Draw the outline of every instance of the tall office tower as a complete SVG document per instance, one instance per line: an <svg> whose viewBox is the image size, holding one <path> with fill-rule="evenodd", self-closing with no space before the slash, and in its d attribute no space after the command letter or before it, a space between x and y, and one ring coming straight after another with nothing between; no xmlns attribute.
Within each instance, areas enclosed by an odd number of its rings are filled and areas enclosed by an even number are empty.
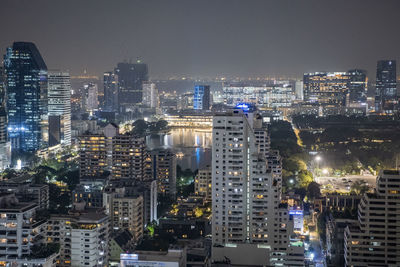
<svg viewBox="0 0 400 267"><path fill-rule="evenodd" d="M146 149L145 137L140 137L130 134L118 134L113 139L113 145L112 168L112 175L113 179L133 179L143 181L151 179L151 159Z"/></svg>
<svg viewBox="0 0 400 267"><path fill-rule="evenodd" d="M344 107L346 103L346 98L348 91L349 77L348 73L344 72L317 72L315 73L305 73L303 78L304 88L304 100L310 104L314 104L324 106Z"/></svg>
<svg viewBox="0 0 400 267"><path fill-rule="evenodd" d="M42 130L41 123L47 114L47 68L37 48L33 43L21 42L15 42L12 47L7 48L6 54L4 58L4 64L6 76L8 123L8 128L9 136L12 145L12 149L16 149L24 151L36 151L42 146Z"/></svg>
<svg viewBox="0 0 400 267"><path fill-rule="evenodd" d="M118 103L118 76L112 72L104 72L103 80L104 92L104 110L117 112L119 110Z"/></svg>
<svg viewBox="0 0 400 267"><path fill-rule="evenodd" d="M67 146L71 145L71 91L70 76L68 72L54 71L48 71L48 104L49 126L49 146L53 145L52 144L52 135L59 133L59 140L61 144ZM53 119L50 117L55 117L55 122L51 123ZM55 126L60 126L59 129ZM56 137L55 139L58 141Z"/></svg>
<svg viewBox="0 0 400 267"><path fill-rule="evenodd" d="M303 100L304 98L303 90L304 84L303 86L303 81L299 80L298 79L295 83L295 95L297 100Z"/></svg>
<svg viewBox="0 0 400 267"><path fill-rule="evenodd" d="M204 196L206 202L211 202L212 198L212 171L210 166L205 167L207 168L200 169L199 168L198 173L195 178L195 194L198 195Z"/></svg>
<svg viewBox="0 0 400 267"><path fill-rule="evenodd" d="M367 107L367 78L366 71L364 70L354 69L355 70L350 70L347 72L349 76L348 95L348 101L346 101L347 106L352 107Z"/></svg>
<svg viewBox="0 0 400 267"><path fill-rule="evenodd" d="M142 63L139 59L136 64L128 63L118 63L117 67L115 70L115 74L118 75L119 87L119 104L128 106L132 104L142 103L143 91L143 82L148 81L148 68L147 64Z"/></svg>
<svg viewBox="0 0 400 267"><path fill-rule="evenodd" d="M114 192L106 194L107 204L109 208L109 212L110 216L112 229L115 231L122 230L127 230L131 232L137 242L143 237L144 223L144 206L143 195L129 192L129 188L119 188Z"/></svg>
<svg viewBox="0 0 400 267"><path fill-rule="evenodd" d="M377 177L375 193L365 193L358 207L358 224L348 226L345 230L345 260L346 266L400 266L400 231L399 227L400 223L400 172L396 170L383 170Z"/></svg>
<svg viewBox="0 0 400 267"><path fill-rule="evenodd" d="M209 110L210 108L210 86L208 85L196 85L194 89L194 94L193 105L194 109L199 110Z"/></svg>
<svg viewBox="0 0 400 267"><path fill-rule="evenodd" d="M10 193L3 193L0 197L0 209L1 241L1 248L0 261L3 266L26 266L30 267L39 266L54 266L53 262L58 254L57 250L47 247L43 241L45 234L44 230L46 226L46 221L36 215L37 205L33 203L23 202L18 202L14 194ZM41 249L34 249L41 247Z"/></svg>
<svg viewBox="0 0 400 267"><path fill-rule="evenodd" d="M60 249L59 254L56 260L58 266L66 267L69 266L100 266L98 267L108 266L108 261L110 249L109 246L109 240L110 226L109 217L101 211L97 209L91 209L88 211L75 211L75 213L68 215L51 215L47 223L46 230L46 239L47 243L60 244Z"/></svg>
<svg viewBox="0 0 400 267"><path fill-rule="evenodd" d="M102 134L87 134L79 137L79 153L80 173L80 177L97 177L102 176L107 166L107 152L106 137Z"/></svg>
<svg viewBox="0 0 400 267"><path fill-rule="evenodd" d="M84 89L86 93L86 100L85 98L86 106L86 110L90 112L92 112L98 109L98 103L99 105L98 96L98 88L97 84L91 83L89 83L84 85Z"/></svg>
<svg viewBox="0 0 400 267"><path fill-rule="evenodd" d="M143 85L143 104L147 107L154 108L158 108L159 106L158 91L156 87L155 83L148 82L144 82Z"/></svg>
<svg viewBox="0 0 400 267"><path fill-rule="evenodd" d="M393 113L396 109L398 105L397 85L396 76L396 60L381 60L377 62L376 85L376 91L375 108L377 112L384 113Z"/></svg>
<svg viewBox="0 0 400 267"><path fill-rule="evenodd" d="M175 199L176 193L176 183L177 167L176 156L171 150L167 149L159 149L151 151L152 161L153 179L157 181L157 185L158 193Z"/></svg>
<svg viewBox="0 0 400 267"><path fill-rule="evenodd" d="M1 106L1 103L0 106L0 171L5 169L9 167L11 163L11 145L9 141L8 142L7 131L7 115L4 107Z"/></svg>
<svg viewBox="0 0 400 267"><path fill-rule="evenodd" d="M282 264L282 266L304 266L304 248L291 243L291 238L293 234L293 224L287 208L281 207L280 201L281 197L279 182L268 167L267 157L270 149L263 149L268 146L269 139L266 127L262 122L262 117L256 112L254 108L246 104L240 104L233 111L215 115L213 121L212 180L212 208L213 212L212 221L213 242L212 252L213 260L218 261L229 259L232 265L247 266L260 266Z"/></svg>

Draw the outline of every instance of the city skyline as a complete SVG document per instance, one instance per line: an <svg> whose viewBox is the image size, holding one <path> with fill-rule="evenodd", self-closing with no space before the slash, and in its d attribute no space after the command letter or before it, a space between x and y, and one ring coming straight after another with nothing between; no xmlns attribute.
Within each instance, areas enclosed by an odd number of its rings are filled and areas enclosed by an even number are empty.
<svg viewBox="0 0 400 267"><path fill-rule="evenodd" d="M281 1L277 2L265 1L252 1L251 5L246 1L220 1L216 2L204 1L138 1L120 2L116 5L103 1L70 1L66 3L53 3L43 0L34 2L20 1L8 1L0 11L0 23L11 26L5 28L0 39L0 51L3 55L6 47L17 40L34 42L43 54L44 61L53 68L69 71L73 75L86 72L101 77L103 73L113 68L118 62L129 61L135 62L138 58L149 65L149 73L151 78L167 78L173 76L220 77L224 76L237 77L246 77L287 76L300 78L304 72L324 71L344 71L348 69L366 69L370 79L374 80L376 63L380 59L400 60L400 53L397 48L400 38L394 34L399 21L396 11L400 6L399 1L351 1L338 1L323 4L316 1ZM47 20L34 20L33 14L40 17L45 16ZM384 28L386 35L377 35ZM22 7L30 12L20 12Z"/></svg>

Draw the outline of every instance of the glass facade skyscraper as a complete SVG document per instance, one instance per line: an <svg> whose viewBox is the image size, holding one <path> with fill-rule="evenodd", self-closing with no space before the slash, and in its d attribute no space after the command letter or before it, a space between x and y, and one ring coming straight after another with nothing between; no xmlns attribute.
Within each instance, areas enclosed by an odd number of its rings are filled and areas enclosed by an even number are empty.
<svg viewBox="0 0 400 267"><path fill-rule="evenodd" d="M7 48L6 54L4 58L4 64L6 76L7 99L8 121L8 131L12 146L12 149L16 149L24 151L36 151L42 146L42 129L41 125L43 117L47 115L47 67L37 48L33 43L25 42L14 42L12 47Z"/></svg>
<svg viewBox="0 0 400 267"><path fill-rule="evenodd" d="M194 90L194 94L193 105L194 109L199 110L209 110L210 106L210 86L208 85L196 85Z"/></svg>
<svg viewBox="0 0 400 267"><path fill-rule="evenodd" d="M396 76L396 60L381 60L377 62L376 85L376 89L375 108L377 112L386 113L393 113L398 105L397 87Z"/></svg>
<svg viewBox="0 0 400 267"><path fill-rule="evenodd" d="M119 89L119 104L124 105L137 104L142 102L143 94L143 82L148 81L148 68L147 64L141 63L139 60L136 64L128 63L118 63L117 67L115 70L115 74L118 75Z"/></svg>

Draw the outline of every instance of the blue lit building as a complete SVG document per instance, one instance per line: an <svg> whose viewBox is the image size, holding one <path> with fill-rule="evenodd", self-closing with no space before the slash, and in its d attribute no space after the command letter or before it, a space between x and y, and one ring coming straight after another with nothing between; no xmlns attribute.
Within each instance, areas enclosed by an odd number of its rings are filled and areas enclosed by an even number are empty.
<svg viewBox="0 0 400 267"><path fill-rule="evenodd" d="M210 86L208 85L196 85L195 87L194 94L193 105L194 109L199 110L209 110L210 106Z"/></svg>
<svg viewBox="0 0 400 267"><path fill-rule="evenodd" d="M24 151L36 151L42 146L42 119L47 113L47 68L37 48L33 43L25 42L14 42L12 47L7 48L6 54L4 58L4 66L6 77L7 102L8 120L8 134L11 141L11 145L12 149Z"/></svg>

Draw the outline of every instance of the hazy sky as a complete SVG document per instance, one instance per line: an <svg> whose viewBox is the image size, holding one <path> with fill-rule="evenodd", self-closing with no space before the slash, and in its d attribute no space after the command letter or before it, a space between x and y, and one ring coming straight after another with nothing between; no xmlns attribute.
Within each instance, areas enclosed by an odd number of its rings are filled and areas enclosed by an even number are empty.
<svg viewBox="0 0 400 267"><path fill-rule="evenodd" d="M89 73L98 74L113 69L118 61L140 58L149 64L150 76L154 78L172 75L218 76L223 75L255 76L282 75L301 76L303 72L316 71L345 71L351 68L365 68L372 79L375 75L375 66L378 59L400 59L400 0L278 0L272 1L262 0L97 0L0 0L0 52L4 55L5 48L15 41L32 41L37 45L49 68L67 69L73 74L81 73L85 67Z"/></svg>

